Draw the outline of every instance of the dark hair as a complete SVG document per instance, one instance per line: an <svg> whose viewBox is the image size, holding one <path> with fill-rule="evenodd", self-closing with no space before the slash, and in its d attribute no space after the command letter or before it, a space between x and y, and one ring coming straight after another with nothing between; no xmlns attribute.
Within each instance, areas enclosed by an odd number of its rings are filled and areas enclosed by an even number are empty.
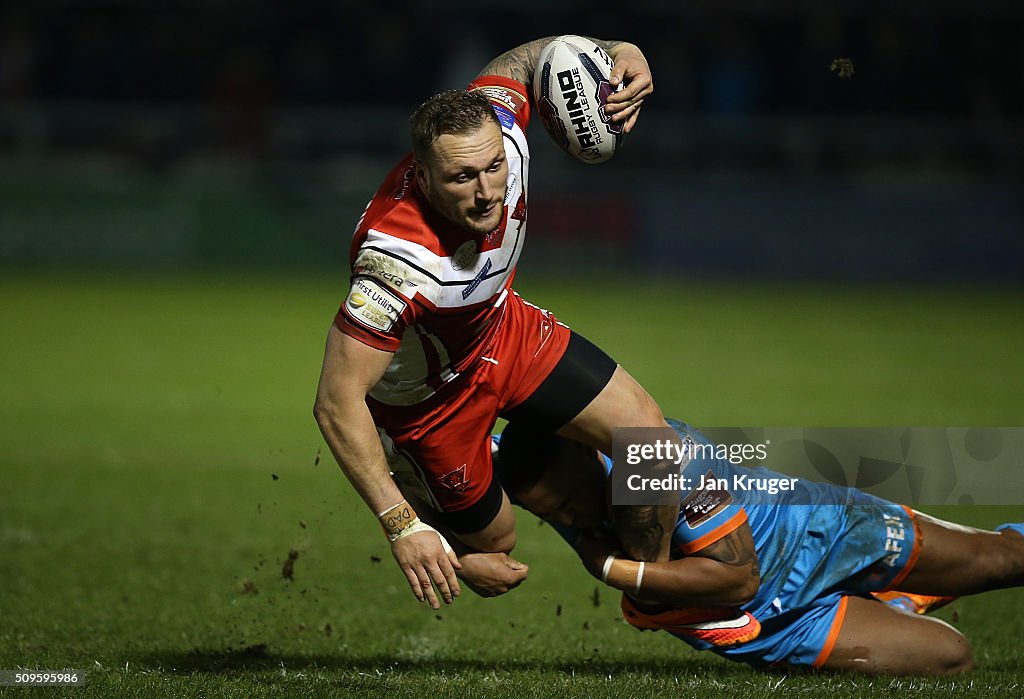
<svg viewBox="0 0 1024 699"><path fill-rule="evenodd" d="M522 493L537 484L552 465L552 461L561 455L564 442L569 441L550 432L537 429L524 422L509 422L502 432L499 447L494 464L495 472L506 492L513 494Z"/></svg>
<svg viewBox="0 0 1024 699"><path fill-rule="evenodd" d="M450 90L435 95L420 105L410 118L413 153L418 161L423 162L432 144L443 134L461 134L476 130L489 120L500 128L500 123L489 101L481 93L462 90Z"/></svg>

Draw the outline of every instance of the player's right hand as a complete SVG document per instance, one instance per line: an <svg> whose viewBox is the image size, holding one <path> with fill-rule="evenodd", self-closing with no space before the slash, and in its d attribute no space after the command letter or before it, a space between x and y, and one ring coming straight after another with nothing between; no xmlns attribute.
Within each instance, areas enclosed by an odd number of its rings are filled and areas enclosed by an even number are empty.
<svg viewBox="0 0 1024 699"><path fill-rule="evenodd" d="M446 604L451 604L455 598L461 594L461 589L454 570L461 568L458 558L453 551L446 553L437 531L427 530L401 537L391 543L392 554L408 580L411 590L419 602L427 601L432 609L439 609L440 605L434 586Z"/></svg>

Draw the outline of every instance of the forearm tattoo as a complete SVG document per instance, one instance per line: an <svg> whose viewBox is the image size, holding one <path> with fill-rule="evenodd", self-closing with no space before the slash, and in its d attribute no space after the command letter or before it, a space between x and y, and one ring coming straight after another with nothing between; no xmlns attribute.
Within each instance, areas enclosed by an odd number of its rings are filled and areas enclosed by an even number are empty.
<svg viewBox="0 0 1024 699"><path fill-rule="evenodd" d="M527 43L505 52L488 63L477 76L496 75L507 77L527 85L531 84L540 53L555 37L545 37ZM616 41L592 40L600 47L611 54L615 48L625 42Z"/></svg>
<svg viewBox="0 0 1024 699"><path fill-rule="evenodd" d="M657 558L665 529L659 521L658 508L654 506L612 506L611 511L611 522L614 530L628 557L640 561L652 561Z"/></svg>
<svg viewBox="0 0 1024 699"><path fill-rule="evenodd" d="M535 67L542 49L556 37L547 37L532 41L505 52L494 59L481 70L478 76L491 75L498 75L511 78L528 86L532 81Z"/></svg>
<svg viewBox="0 0 1024 699"><path fill-rule="evenodd" d="M592 39L593 41L610 55L614 54L615 49L626 42L615 40L606 41L602 40Z"/></svg>

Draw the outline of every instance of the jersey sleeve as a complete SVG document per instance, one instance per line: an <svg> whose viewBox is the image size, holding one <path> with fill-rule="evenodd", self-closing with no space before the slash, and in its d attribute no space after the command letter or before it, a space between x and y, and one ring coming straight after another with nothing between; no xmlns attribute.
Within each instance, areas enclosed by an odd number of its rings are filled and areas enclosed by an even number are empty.
<svg viewBox="0 0 1024 699"><path fill-rule="evenodd" d="M335 317L335 325L342 332L376 349L393 352L399 348L404 329L415 322L415 306L401 290L404 280L393 263L386 268L374 260L378 256L370 251L363 251L356 257L349 292Z"/></svg>
<svg viewBox="0 0 1024 699"><path fill-rule="evenodd" d="M691 554L708 546L730 534L747 521L747 513L739 501L729 492L725 473L716 472L714 459L693 459L684 469L683 476L691 487L683 493L676 527L673 537L673 545L686 554ZM693 439L688 435L684 435L684 439Z"/></svg>
<svg viewBox="0 0 1024 699"><path fill-rule="evenodd" d="M505 130L512 130L514 124L518 125L521 130L525 131L531 116L529 92L526 86L519 82L503 76L488 75L479 77L468 86L467 90L481 92L490 102L500 122Z"/></svg>

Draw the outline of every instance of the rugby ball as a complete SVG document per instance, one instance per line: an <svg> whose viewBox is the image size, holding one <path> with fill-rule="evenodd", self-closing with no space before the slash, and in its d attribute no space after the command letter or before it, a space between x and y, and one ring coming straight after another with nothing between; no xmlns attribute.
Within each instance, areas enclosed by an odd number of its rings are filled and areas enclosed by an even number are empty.
<svg viewBox="0 0 1024 699"><path fill-rule="evenodd" d="M608 97L616 90L608 81L613 64L612 59L603 49L587 38L566 34L555 39L542 50L536 66L532 88L536 107L546 130L560 148L584 163L595 164L612 158L622 140L623 123L612 123L611 118L605 114L605 105Z"/></svg>

